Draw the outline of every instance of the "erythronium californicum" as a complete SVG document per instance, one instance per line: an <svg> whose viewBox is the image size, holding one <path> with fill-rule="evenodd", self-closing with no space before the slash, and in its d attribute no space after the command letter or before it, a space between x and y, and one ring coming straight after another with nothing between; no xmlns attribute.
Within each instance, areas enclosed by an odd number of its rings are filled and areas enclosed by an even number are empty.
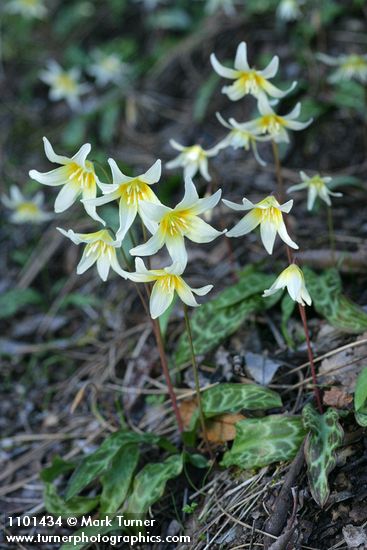
<svg viewBox="0 0 367 550"><path fill-rule="evenodd" d="M260 232L262 243L269 254L272 254L277 233L280 237L290 248L299 249L298 245L289 237L283 218L283 213L289 213L293 205L293 200L288 201L281 206L273 196L269 196L255 204L244 197L242 205L223 199L223 201L228 207L238 211L245 211L250 210L250 212L243 217L226 235L229 237L239 237L248 233L260 225Z"/></svg>
<svg viewBox="0 0 367 550"><path fill-rule="evenodd" d="M305 172L301 171L300 174L302 181L302 183L294 185L289 188L287 192L289 193L300 190L307 189L308 193L307 207L309 211L312 210L316 199L318 197L322 200L329 206L331 206L331 201L330 196L337 197L341 197L343 193L337 192L333 192L328 188L328 184L332 181L332 177L322 177L318 174L312 177L307 176Z"/></svg>
<svg viewBox="0 0 367 550"><path fill-rule="evenodd" d="M267 297L286 287L291 298L303 306L306 304L310 306L312 302L312 300L306 287L303 272L296 264L293 263L282 271L270 288L264 291L263 296Z"/></svg>
<svg viewBox="0 0 367 550"><path fill-rule="evenodd" d="M40 73L40 79L50 87L49 98L53 101L58 101L64 99L72 109L77 110L81 107L80 96L88 92L91 88L89 84L79 82L81 72L79 68L75 67L65 71L56 61L52 60L47 63L47 68Z"/></svg>
<svg viewBox="0 0 367 550"><path fill-rule="evenodd" d="M185 177L185 193L182 201L172 208L163 205L142 201L141 208L147 218L158 224L158 228L151 238L144 244L131 249L130 253L135 256L149 256L155 253L166 245L173 262L178 262L185 268L187 261L187 253L184 240L186 238L197 243L207 243L213 240L224 232L218 231L202 220L199 215L215 207L219 201L221 196L221 190L208 197L200 199L197 192L194 184L190 177Z"/></svg>
<svg viewBox="0 0 367 550"><path fill-rule="evenodd" d="M279 143L283 142L287 143L289 142L289 138L287 130L299 131L304 129L310 125L314 119L310 118L307 122L302 122L295 120L300 116L301 108L301 104L299 103L295 106L293 110L286 115L278 115L272 108L266 96L261 96L258 101L258 108L261 116L251 121L237 125L242 129L262 134L268 134L274 142Z"/></svg>
<svg viewBox="0 0 367 550"><path fill-rule="evenodd" d="M208 285L198 288L192 288L183 280L182 275L185 267L175 261L171 266L161 269L156 269L148 270L141 258L136 258L135 263L136 271L133 273L128 273L126 277L135 282L140 283L155 282L151 293L149 306L151 317L155 319L163 314L172 303L175 292L187 306L195 307L199 306L193 294L202 296L208 293L213 287L213 285Z"/></svg>
<svg viewBox="0 0 367 550"><path fill-rule="evenodd" d="M98 86L105 86L110 83L119 84L128 70L127 64L123 63L118 55L115 53L108 54L98 49L93 51L91 55L94 61L88 66L88 73L93 77L94 77Z"/></svg>
<svg viewBox="0 0 367 550"><path fill-rule="evenodd" d="M126 279L129 274L120 267L117 257L116 249L121 247L121 241L113 239L109 231L105 229L96 232L83 234L77 233L70 229L67 231L61 228L57 228L61 233L70 239L73 243L78 245L84 243L86 244L82 257L77 267L77 274L81 275L95 263L97 264L97 270L99 275L103 281L107 280L110 269L111 268L122 277Z"/></svg>
<svg viewBox="0 0 367 550"><path fill-rule="evenodd" d="M232 101L236 101L244 97L245 95L250 94L257 98L267 94L272 97L277 98L281 98L288 94L297 85L294 81L290 88L284 91L281 90L268 81L275 76L278 70L279 64L279 57L275 55L266 68L262 70L257 70L249 66L247 58L247 46L245 42L241 42L237 49L234 64L234 69L223 66L217 59L214 53L211 54L210 60L215 71L221 76L235 81L232 85L223 87L222 92L228 96Z"/></svg>
<svg viewBox="0 0 367 550"><path fill-rule="evenodd" d="M363 84L367 84L367 54L362 55L358 54L354 54L335 56L335 57L320 53L317 55L318 59L327 65L335 67L337 68L330 76L328 80L332 83L335 83L343 81L349 81L354 78Z"/></svg>
<svg viewBox="0 0 367 550"><path fill-rule="evenodd" d="M146 215L141 206L143 200L155 204L161 203L152 190L150 186L158 182L161 176L161 161L157 160L145 173L134 177L127 176L122 173L113 159L108 159L112 174L113 180L113 184L104 184L100 183L104 196L91 200L83 200L84 204L96 207L110 202L115 200L119 200L119 213L120 225L116 235L116 239L123 240L135 219L138 213L144 224L152 234L157 230L157 223ZM98 220L98 216L91 216Z"/></svg>
<svg viewBox="0 0 367 550"><path fill-rule="evenodd" d="M2 203L8 208L13 211L10 217L10 221L17 224L30 223L38 224L49 220L53 218L53 214L43 211L44 196L42 192L38 192L31 198L26 198L17 186L13 185L10 189L9 197L4 194L1 198Z"/></svg>
<svg viewBox="0 0 367 550"><path fill-rule="evenodd" d="M171 138L170 143L172 147L181 153L174 159L166 163L166 168L171 169L178 167L182 167L184 171L184 177L193 177L197 174L198 170L205 180L210 181L211 177L208 171L208 158L215 156L218 152L216 147L205 151L201 146L197 144L190 146L183 146Z"/></svg>
<svg viewBox="0 0 367 550"><path fill-rule="evenodd" d="M55 212L60 213L68 209L81 195L83 199L88 199L95 198L97 193L97 185L102 186L95 172L93 163L86 159L91 150L91 144L84 144L74 156L70 158L56 154L47 138L43 138L46 157L52 162L62 166L46 173L33 170L29 172L30 177L42 184L50 186L62 186L55 202ZM106 223L97 215L95 206L91 205L85 204L85 209L90 216L104 224Z"/></svg>
<svg viewBox="0 0 367 550"><path fill-rule="evenodd" d="M272 138L269 136L260 136L261 131L260 129L252 131L248 130L242 128L241 124L237 122L234 118L230 118L228 122L224 120L218 112L216 115L220 123L231 131L218 143L216 147L219 150L229 147L236 149L243 148L247 151L251 148L257 161L263 166L266 164L259 155L257 150L256 141L268 141Z"/></svg>

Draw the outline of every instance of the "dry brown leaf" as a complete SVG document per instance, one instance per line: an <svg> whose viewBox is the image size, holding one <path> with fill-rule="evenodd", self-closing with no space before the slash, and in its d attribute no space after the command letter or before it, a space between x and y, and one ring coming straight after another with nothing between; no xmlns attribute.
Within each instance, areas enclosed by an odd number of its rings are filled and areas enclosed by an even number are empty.
<svg viewBox="0 0 367 550"><path fill-rule="evenodd" d="M340 388L334 386L328 390L324 392L323 399L324 404L333 407L341 409L347 407L353 400L353 396L347 393Z"/></svg>
<svg viewBox="0 0 367 550"><path fill-rule="evenodd" d="M240 414L222 414L207 421L207 436L209 441L213 443L221 444L227 441L232 441L235 437L236 433L235 424L246 417ZM192 416L198 407L195 399L191 399L182 402L179 407L185 430L190 426Z"/></svg>

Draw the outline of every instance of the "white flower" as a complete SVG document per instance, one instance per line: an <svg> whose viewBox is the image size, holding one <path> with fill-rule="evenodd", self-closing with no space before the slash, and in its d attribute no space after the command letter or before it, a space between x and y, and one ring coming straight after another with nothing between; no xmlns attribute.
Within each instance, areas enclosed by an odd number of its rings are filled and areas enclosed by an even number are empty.
<svg viewBox="0 0 367 550"><path fill-rule="evenodd" d="M363 84L367 84L367 54L362 55L356 54L342 55L334 57L321 53L316 55L318 59L327 65L337 67L337 68L329 78L329 82L334 83L342 81L348 81L354 78Z"/></svg>
<svg viewBox="0 0 367 550"><path fill-rule="evenodd" d="M127 65L121 61L118 55L113 53L109 54L105 54L99 50L95 50L92 54L94 61L88 68L88 73L95 78L97 85L104 86L111 82L116 84L120 83L124 74L127 70Z"/></svg>
<svg viewBox="0 0 367 550"><path fill-rule="evenodd" d="M99 276L103 281L107 280L110 268L124 278L127 278L128 273L121 268L118 261L116 253L116 248L121 248L121 241L113 239L108 230L105 229L92 233L83 234L77 233L70 229L67 231L61 228L57 228L61 233L70 239L73 243L78 245L85 242L86 244L82 257L77 267L77 274L81 275L92 266L96 263Z"/></svg>
<svg viewBox="0 0 367 550"><path fill-rule="evenodd" d="M5 10L9 13L20 15L26 18L36 18L40 19L44 18L47 13L47 9L45 5L43 0L11 0L5 5Z"/></svg>
<svg viewBox="0 0 367 550"><path fill-rule="evenodd" d="M279 58L275 55L266 68L262 70L257 70L249 66L247 58L247 46L245 42L241 42L238 46L234 63L234 69L228 68L222 65L217 59L214 53L211 54L210 60L215 71L221 76L235 81L232 85L223 87L222 92L227 95L232 101L236 101L244 97L245 95L250 94L257 98L267 94L272 97L277 98L281 98L288 94L296 85L295 81L290 88L284 91L281 90L268 81L275 76L278 70L279 62Z"/></svg>
<svg viewBox="0 0 367 550"><path fill-rule="evenodd" d="M304 2L300 2L299 0L280 0L276 12L278 17L286 21L294 21L300 18L302 14L300 7L300 5Z"/></svg>
<svg viewBox="0 0 367 550"><path fill-rule="evenodd" d="M288 129L295 131L303 130L311 124L313 120L312 118L305 122L301 122L296 120L300 115L301 109L301 105L299 102L291 112L286 115L279 115L275 113L267 99L266 96L260 96L258 103L258 108L261 116L252 121L237 125L241 128L252 132L259 132L262 134L267 134L277 143L288 143L289 141Z"/></svg>
<svg viewBox="0 0 367 550"><path fill-rule="evenodd" d="M155 204L160 204L159 200L151 189L150 186L159 181L161 174L161 161L157 160L148 171L140 175L133 177L126 176L122 173L113 159L108 159L112 174L113 180L113 184L99 184L105 196L90 200L81 200L85 205L98 206L108 203L115 200L119 200L119 215L120 225L116 235L116 238L122 241L133 223L138 213L144 224L152 234L157 230L157 223L151 220L145 213L141 206L142 201L148 201ZM98 220L98 216L91 216Z"/></svg>
<svg viewBox="0 0 367 550"><path fill-rule="evenodd" d="M13 185L10 189L10 196L2 195L1 200L4 205L13 211L10 217L11 222L19 224L26 223L35 223L35 224L50 220L54 216L50 213L44 212L42 209L44 202L44 196L42 192L35 193L34 197L28 199L23 195L21 191L17 186Z"/></svg>
<svg viewBox="0 0 367 550"><path fill-rule="evenodd" d="M219 113L216 113L217 118L221 124L230 130L227 136L217 144L216 148L220 150L224 148L231 147L235 149L244 148L247 152L251 148L257 161L263 166L266 164L259 155L257 150L256 141L268 141L272 138L269 136L260 136L261 129L251 131L243 128L241 124L237 122L234 118L230 118L228 122L223 119Z"/></svg>
<svg viewBox="0 0 367 550"><path fill-rule="evenodd" d="M173 160L166 163L166 167L170 169L178 167L183 167L185 177L187 176L191 178L195 176L198 171L199 171L203 178L208 181L212 180L208 171L208 158L216 155L218 151L216 147L205 151L200 145L195 145L186 147L171 139L170 143L172 147L181 153Z"/></svg>
<svg viewBox="0 0 367 550"><path fill-rule="evenodd" d="M184 269L187 263L187 253L184 240L186 238L197 243L206 243L210 242L220 235L222 232L216 230L200 218L199 215L210 209L214 208L220 199L221 194L221 190L206 198L199 199L195 186L190 177L185 177L185 193L182 201L176 205L173 209L161 204L154 204L150 202L142 202L141 207L146 217L159 224L157 231L154 234L145 244L138 246L130 250L131 254L137 256L148 256L154 254L165 245L166 245L173 262L179 262Z"/></svg>
<svg viewBox="0 0 367 550"><path fill-rule="evenodd" d="M219 10L223 10L223 11L227 16L231 16L235 15L236 11L234 5L234 0L207 0L205 7L205 11L210 14L212 14Z"/></svg>
<svg viewBox="0 0 367 550"><path fill-rule="evenodd" d="M310 306L312 302L312 300L306 287L303 272L296 264L292 264L282 271L282 272L270 288L264 291L263 296L267 297L286 287L291 298L303 306L306 304Z"/></svg>
<svg viewBox="0 0 367 550"><path fill-rule="evenodd" d="M84 199L95 198L97 193L97 185L102 186L95 172L93 163L86 159L91 150L91 144L84 144L76 154L70 158L56 154L47 138L43 138L46 157L51 161L62 166L46 173L42 173L35 170L29 172L30 177L42 184L52 186L63 186L58 194L56 199L54 208L56 213L62 212L69 208L81 195ZM90 216L104 224L106 223L97 216L95 206L85 204L85 209Z"/></svg>
<svg viewBox="0 0 367 550"><path fill-rule="evenodd" d="M269 254L272 254L276 235L279 234L280 238L289 246L295 249L299 248L297 244L289 237L283 218L283 212L289 213L293 205L293 200L288 201L281 206L273 196L269 196L255 204L243 197L242 205L223 199L223 201L228 207L238 211L243 211L252 210L226 234L229 237L238 237L247 234L260 225L260 232L262 243Z"/></svg>
<svg viewBox="0 0 367 550"><path fill-rule="evenodd" d="M175 292L184 303L189 306L195 307L199 306L193 294L201 296L205 295L214 287L210 284L200 288L192 288L185 282L181 276L185 268L179 263L175 262L170 266L163 269L155 270L147 270L142 259L136 257L136 273L127 273L127 277L134 282L155 282L150 298L150 309L151 317L154 319L160 316L165 312L172 302Z"/></svg>
<svg viewBox="0 0 367 550"><path fill-rule="evenodd" d="M73 68L67 71L63 70L61 66L53 60L48 62L47 69L40 73L40 79L45 83L50 86L49 97L52 101L56 101L64 99L72 109L78 110L81 107L80 96L90 90L90 85L83 83L79 83L80 75L80 70L77 68Z"/></svg>
<svg viewBox="0 0 367 550"><path fill-rule="evenodd" d="M309 211L312 210L317 196L325 202L329 206L331 206L330 196L341 197L342 193L337 192L333 192L329 189L327 184L332 181L332 177L322 177L318 174L312 177L307 176L302 170L300 174L302 181L302 183L292 186L288 189L288 193L304 189L308 189L308 196L307 207Z"/></svg>

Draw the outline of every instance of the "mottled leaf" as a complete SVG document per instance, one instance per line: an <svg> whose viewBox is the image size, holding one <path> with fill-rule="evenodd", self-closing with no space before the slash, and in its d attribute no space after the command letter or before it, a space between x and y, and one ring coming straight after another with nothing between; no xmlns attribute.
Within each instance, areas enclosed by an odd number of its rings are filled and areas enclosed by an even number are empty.
<svg viewBox="0 0 367 550"><path fill-rule="evenodd" d="M345 332L352 333L359 333L367 330L367 315L363 309L342 294L342 283L338 272L335 268L327 270L323 274L318 275L309 268L304 268L304 273L306 281L306 285L312 298L315 310L322 316L327 319L331 325Z"/></svg>
<svg viewBox="0 0 367 550"><path fill-rule="evenodd" d="M277 415L272 415L263 418L249 419L242 420L236 424L236 436L232 448L224 454L221 465L226 467L235 465L243 469L247 469L261 467L274 462L289 460L293 458L297 452L305 436L305 431L300 417Z"/></svg>
<svg viewBox="0 0 367 550"><path fill-rule="evenodd" d="M195 310L191 316L191 324L195 353L199 355L203 355L219 346L222 341L235 332L251 314L270 308L280 299L281 294L277 293L265 300L261 295L264 289L271 285L274 277L259 273L249 273L247 276L243 275L239 282L223 291L215 298L207 302ZM190 359L190 351L186 333L183 333L178 342L174 360L178 366Z"/></svg>
<svg viewBox="0 0 367 550"><path fill-rule="evenodd" d="M165 461L158 463L146 465L136 476L134 480L133 489L129 501L127 509L127 514L138 514L145 515L151 505L160 499L164 492L167 481L180 475L183 467L183 455L171 455Z"/></svg>
<svg viewBox="0 0 367 550"><path fill-rule="evenodd" d="M72 462L63 460L60 456L56 455L53 459L51 465L43 469L40 474L41 479L45 482L52 482L63 473L67 473L75 468L75 464Z"/></svg>
<svg viewBox="0 0 367 550"><path fill-rule="evenodd" d="M328 475L336 465L335 451L341 444L343 440L343 430L338 421L339 415L335 409L330 408L322 415L315 410L312 405L308 404L304 408L302 413L304 426L310 432L307 437L305 445L305 457L307 465L310 488L313 497L319 506L323 507L326 503L328 499L330 491L328 483Z"/></svg>
<svg viewBox="0 0 367 550"><path fill-rule="evenodd" d="M108 467L116 454L122 446L134 443L145 443L161 445L168 450L175 450L172 446L162 438L153 434L138 434L134 432L124 431L120 431L113 434L103 441L99 448L93 453L87 456L78 466L69 480L66 496L67 500L78 494L81 490L105 471Z"/></svg>
<svg viewBox="0 0 367 550"><path fill-rule="evenodd" d="M88 497L76 496L66 502L63 498L58 495L56 488L52 483L46 483L44 489L44 502L46 510L50 513L56 516L60 516L66 518L71 515L78 517L82 515L87 514L97 506L99 502L99 497L89 498Z"/></svg>
<svg viewBox="0 0 367 550"><path fill-rule="evenodd" d="M354 397L355 417L359 425L366 427L367 425L367 367L365 367L359 375L357 379L355 393Z"/></svg>
<svg viewBox="0 0 367 550"><path fill-rule="evenodd" d="M219 384L207 390L202 393L202 404L204 415L208 418L225 413L237 413L243 410L258 410L275 408L283 406L280 396L275 392L259 385L249 384L223 383L225 384Z"/></svg>
<svg viewBox="0 0 367 550"><path fill-rule="evenodd" d="M129 444L122 447L114 456L108 469L101 478L102 490L100 501L100 512L103 514L110 514L116 512L126 498L139 458L139 448L137 444Z"/></svg>

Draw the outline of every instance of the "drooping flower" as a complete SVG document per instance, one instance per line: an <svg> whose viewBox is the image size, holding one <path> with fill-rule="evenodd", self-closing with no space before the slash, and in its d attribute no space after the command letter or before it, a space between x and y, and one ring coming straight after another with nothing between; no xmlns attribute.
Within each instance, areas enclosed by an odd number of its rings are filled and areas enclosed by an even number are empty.
<svg viewBox="0 0 367 550"><path fill-rule="evenodd" d="M341 197L342 193L337 192L333 192L329 189L328 184L332 181L332 177L322 177L318 174L312 177L307 176L302 170L300 174L302 181L302 183L291 186L288 190L288 193L299 190L308 189L308 196L307 207L310 212L312 210L316 199L318 197L322 200L329 206L331 206L330 196Z"/></svg>
<svg viewBox="0 0 367 550"><path fill-rule="evenodd" d="M277 98L282 98L293 90L296 85L295 81L288 90L282 91L268 81L275 76L278 70L279 64L279 58L275 55L265 69L259 70L249 66L247 58L247 46L245 42L241 42L237 49L234 64L234 69L228 68L222 65L217 59L214 53L211 54L210 60L215 71L221 76L235 81L232 85L223 87L222 92L228 96L232 101L236 101L244 97L245 95L250 94L257 98L267 94L272 97Z"/></svg>
<svg viewBox="0 0 367 550"><path fill-rule="evenodd" d="M230 118L228 122L224 120L218 112L216 115L221 124L230 130L227 136L218 143L216 147L219 150L229 147L236 149L243 148L247 151L251 148L256 159L263 167L266 164L258 154L256 142L259 141L268 141L272 138L269 136L260 136L261 129L259 129L252 131L242 128L243 125L237 122L234 118Z"/></svg>
<svg viewBox="0 0 367 550"><path fill-rule="evenodd" d="M299 0L280 0L276 12L277 16L281 19L288 22L297 20L301 17L302 13L300 7L304 3Z"/></svg>
<svg viewBox="0 0 367 550"><path fill-rule="evenodd" d="M13 211L10 217L10 221L17 224L28 223L38 224L49 220L54 216L50 213L43 211L44 197L43 193L41 192L36 193L33 198L26 198L21 191L16 185L12 185L10 189L10 196L2 195L1 200L4 205L5 206Z"/></svg>
<svg viewBox="0 0 367 550"><path fill-rule="evenodd" d="M312 118L305 122L301 122L296 120L300 115L301 109L301 105L299 102L291 112L286 115L279 115L275 113L266 97L267 96L260 96L258 103L258 108L261 116L252 121L238 125L243 129L253 132L259 132L262 134L268 134L275 143L288 143L289 139L288 130L299 131L304 129L310 125L313 120Z"/></svg>
<svg viewBox="0 0 367 550"><path fill-rule="evenodd" d="M288 201L281 206L273 196L269 196L255 204L243 197L242 205L223 199L223 201L228 207L238 211L243 211L252 210L241 219L231 230L227 232L227 237L239 237L248 233L260 225L260 234L263 245L268 253L272 255L276 235L279 234L280 238L289 246L295 249L299 248L297 244L289 237L286 226L283 219L283 213L289 213L293 205L293 200Z"/></svg>
<svg viewBox="0 0 367 550"><path fill-rule="evenodd" d="M149 304L151 317L154 319L162 315L172 303L175 293L177 293L180 299L187 305L193 307L199 306L193 294L204 297L213 287L213 285L207 285L200 288L192 288L183 280L182 276L184 268L180 263L175 262L170 266L162 269L154 270L148 270L144 264L142 259L136 258L135 264L136 268L136 272L127 274L128 278L135 282L155 282L152 291Z"/></svg>
<svg viewBox="0 0 367 550"><path fill-rule="evenodd" d="M353 78L362 83L363 84L367 84L367 54L362 55L358 54L341 55L334 57L321 53L317 55L318 59L327 65L338 68L329 76L329 82L334 83L351 80Z"/></svg>
<svg viewBox="0 0 367 550"><path fill-rule="evenodd" d="M110 83L119 84L127 70L127 65L121 61L118 55L114 53L108 54L103 53L101 50L94 50L92 53L93 62L88 69L88 73L95 78L97 85L104 86Z"/></svg>
<svg viewBox="0 0 367 550"><path fill-rule="evenodd" d="M236 12L234 4L234 0L207 0L206 3L205 7L205 11L210 14L212 14L220 10L224 10L222 11L228 16L233 16Z"/></svg>
<svg viewBox="0 0 367 550"><path fill-rule="evenodd" d="M166 163L166 167L170 169L178 167L183 167L184 177L188 176L188 177L193 178L199 170L199 172L205 180L210 181L211 179L208 169L208 158L216 155L218 151L216 147L205 151L199 144L185 147L171 138L170 143L172 147L181 153L173 160Z"/></svg>
<svg viewBox="0 0 367 550"><path fill-rule="evenodd" d="M54 207L56 213L60 213L68 209L81 195L84 199L95 198L97 193L97 187L102 185L97 176L94 169L93 163L86 159L91 150L91 144L84 144L74 156L70 158L56 154L47 138L43 137L45 152L47 158L52 162L62 166L46 173L42 173L35 170L29 172L30 177L42 184L52 186L63 186L57 196ZM95 206L85 204L85 209L90 216L104 224L106 223L97 216Z"/></svg>
<svg viewBox="0 0 367 550"><path fill-rule="evenodd" d="M5 10L9 13L22 16L29 19L34 18L40 19L44 18L47 13L47 9L44 4L44 0L11 0L5 5Z"/></svg>
<svg viewBox="0 0 367 550"><path fill-rule="evenodd" d="M79 82L80 76L80 69L75 67L67 71L62 68L58 63L52 60L47 63L47 69L42 71L40 74L40 79L49 86L50 86L49 97L52 101L58 101L64 99L72 109L77 110L81 107L80 96L89 91L90 87L88 84Z"/></svg>
<svg viewBox="0 0 367 550"><path fill-rule="evenodd" d="M175 208L170 208L161 204L155 204L143 201L141 207L146 217L159 224L158 228L151 238L144 244L131 249L130 253L135 256L148 256L154 254L165 245L166 245L173 262L178 262L184 269L187 263L187 252L185 246L185 238L197 243L206 243L211 242L223 232L218 231L202 220L199 215L215 207L220 199L221 194L221 190L206 198L199 198L194 184L190 177L185 177L185 193L182 201L175 206Z"/></svg>
<svg viewBox="0 0 367 550"><path fill-rule="evenodd" d="M61 228L57 228L61 233L70 239L73 243L78 245L84 243L86 244L82 257L77 267L77 274L81 275L92 266L96 263L99 276L103 281L107 280L110 269L111 268L123 278L127 278L128 272L124 271L120 266L117 258L116 249L121 247L121 241L113 239L109 231L105 229L96 232L84 234L76 233L70 229L67 231Z"/></svg>
<svg viewBox="0 0 367 550"><path fill-rule="evenodd" d="M120 170L114 160L110 158L108 162L110 166L113 180L113 184L107 184L99 183L104 195L98 198L90 200L82 200L86 207L87 205L95 207L106 204L115 200L119 200L119 215L120 225L115 237L122 241L133 223L138 213L144 224L152 234L157 230L157 223L145 215L145 211L141 207L142 201L148 201L155 204L160 204L160 202L150 187L150 186L159 181L161 174L161 161L157 160L148 171L140 175L133 177L126 176ZM94 219L99 219L97 215Z"/></svg>
<svg viewBox="0 0 367 550"><path fill-rule="evenodd" d="M306 304L310 306L312 302L311 297L306 287L303 272L296 264L293 263L284 269L270 288L264 291L263 296L267 297L286 287L291 298L303 306Z"/></svg>

